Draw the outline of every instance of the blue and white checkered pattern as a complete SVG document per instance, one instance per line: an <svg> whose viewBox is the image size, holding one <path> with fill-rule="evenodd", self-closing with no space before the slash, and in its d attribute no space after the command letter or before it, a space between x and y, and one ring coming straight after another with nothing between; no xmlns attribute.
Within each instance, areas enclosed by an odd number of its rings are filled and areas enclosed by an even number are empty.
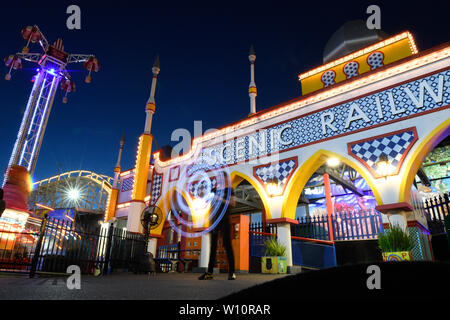
<svg viewBox="0 0 450 320"><path fill-rule="evenodd" d="M203 180L199 181L196 181L188 185L188 189L191 196L202 195L203 195L208 186L207 185L207 181ZM211 177L211 183L210 187L211 189L217 186L217 181L216 177Z"/></svg>
<svg viewBox="0 0 450 320"><path fill-rule="evenodd" d="M161 195L161 191L163 174L157 174L155 171L153 174L153 180L151 190L151 200L150 204L153 205L154 205L160 196Z"/></svg>
<svg viewBox="0 0 450 320"><path fill-rule="evenodd" d="M280 184L280 186L284 186L287 182L287 178L291 173L297 166L297 159L289 159L284 161L282 159L279 163L271 164L264 166L258 167L255 171L255 176L260 179L264 184L270 179L277 178Z"/></svg>
<svg viewBox="0 0 450 320"><path fill-rule="evenodd" d="M131 190L132 190L133 186L134 178L133 176L131 177L129 177L122 180L121 185L121 192L125 192Z"/></svg>
<svg viewBox="0 0 450 320"><path fill-rule="evenodd" d="M409 130L407 131L376 139L350 145L351 152L363 161L375 171L377 169L376 162L378 161L381 154L385 154L388 158L389 164L397 169L400 160L415 137L414 131Z"/></svg>
<svg viewBox="0 0 450 320"><path fill-rule="evenodd" d="M395 87L317 112L267 128L265 136L260 132L254 132L238 139L245 142L245 153L236 157L237 139L203 149L201 157L188 170L189 176L197 170L211 168L205 162L203 155L209 155L212 151L219 155L225 145L230 146L225 152L225 163L217 163L216 167L223 165L231 165L241 161L251 159L316 141L380 124L437 108L445 105L450 104L450 69L442 72ZM405 91L408 87L417 98L419 95L421 82L425 80L436 94L438 90L439 76L443 76L443 97L442 102L435 102L431 96L425 91L423 107L417 108ZM349 116L350 105L356 103L369 120L367 123L364 119L352 121L347 128L346 123ZM327 127L326 134L322 130L322 115L329 112L333 113L334 117L333 124L336 128L336 132ZM265 137L267 148L261 150L255 147L250 155L249 140L252 136L259 140ZM271 137L276 136L278 131L289 125L289 130L284 130L281 136L283 141L292 141L292 143L284 145L277 143L273 149L271 145ZM377 96L383 111L383 118L379 117L377 106ZM387 93L391 93L395 103L394 113ZM404 112L395 112L404 108Z"/></svg>
<svg viewBox="0 0 450 320"><path fill-rule="evenodd" d="M279 129L289 124L291 128L283 132L282 139L285 141L294 140L290 145L280 145L272 151L269 145L268 153L293 147L364 128L401 118L450 104L450 69L441 73L410 82L397 87L392 88L382 92L367 96L318 112L269 128L268 138L272 131ZM409 88L417 98L419 90L420 83L425 80L436 93L438 88L438 76L443 74L444 78L443 98L442 102L436 103L430 95L425 92L423 108L417 108L404 91L405 88ZM351 122L348 128L345 128L346 121L349 113L350 107L355 102L367 116L370 121L366 122L362 119ZM333 124L336 126L337 132L330 129L323 135L322 129L321 114L332 111L334 115L334 119ZM397 110L404 109L404 113L393 114L387 94L387 92L392 93L396 106ZM383 119L379 118L376 106L376 97L380 97L380 101L383 111Z"/></svg>

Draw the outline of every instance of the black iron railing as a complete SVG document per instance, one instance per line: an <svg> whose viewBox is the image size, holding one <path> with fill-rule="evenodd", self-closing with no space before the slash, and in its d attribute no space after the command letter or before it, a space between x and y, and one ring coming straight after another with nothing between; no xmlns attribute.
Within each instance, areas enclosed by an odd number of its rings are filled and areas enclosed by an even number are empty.
<svg viewBox="0 0 450 320"><path fill-rule="evenodd" d="M450 213L450 207L449 194L445 193L431 198L426 199L424 202L424 207L426 211L427 215L426 214L428 226L431 234L440 234L445 233L445 228L444 221L445 217Z"/></svg>
<svg viewBox="0 0 450 320"><path fill-rule="evenodd" d="M61 220L53 218L42 218L39 231L31 232L8 230L0 231L0 270L4 271L27 272L32 277L38 272L65 273L69 265L77 265L83 274L93 274L98 269L104 275L115 269L134 269L146 251L146 239L142 234L129 232L122 229L115 228L111 225L87 225L77 224L69 220Z"/></svg>

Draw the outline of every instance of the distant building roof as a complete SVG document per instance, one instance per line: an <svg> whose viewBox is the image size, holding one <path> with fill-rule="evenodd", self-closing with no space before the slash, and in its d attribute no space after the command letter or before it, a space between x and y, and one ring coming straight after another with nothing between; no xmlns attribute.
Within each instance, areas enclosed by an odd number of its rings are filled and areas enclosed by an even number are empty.
<svg viewBox="0 0 450 320"><path fill-rule="evenodd" d="M336 31L328 41L325 47L323 55L323 64L331 61L382 40L387 37L387 34L380 30L373 29L373 30L368 29L364 20L354 20L345 23Z"/></svg>

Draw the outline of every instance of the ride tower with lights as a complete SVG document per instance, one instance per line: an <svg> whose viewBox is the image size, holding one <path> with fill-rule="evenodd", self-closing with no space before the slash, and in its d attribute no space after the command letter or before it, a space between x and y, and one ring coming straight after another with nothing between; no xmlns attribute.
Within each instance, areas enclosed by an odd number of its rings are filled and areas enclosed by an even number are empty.
<svg viewBox="0 0 450 320"><path fill-rule="evenodd" d="M63 103L67 103L67 93L75 91L75 86L65 66L72 63L83 63L89 73L84 82L91 83L91 72L97 72L101 66L93 54L68 54L64 49L63 42L59 37L54 44L49 44L47 40L36 24L35 26L28 26L22 30L22 36L27 42L22 52L8 56L4 61L9 70L4 79L10 80L12 71L22 68L22 60L37 63L37 74L32 78L33 85L12 153L7 168L3 184L5 191L5 198L14 198L14 191L8 192L8 184L24 184L24 181L19 182L11 175L18 170L22 173L26 170L29 176L33 174L43 139L47 123L57 89L59 84L66 93L63 99ZM29 46L34 43L39 43L42 53L29 53ZM20 204L11 204L16 207L22 207L24 203Z"/></svg>

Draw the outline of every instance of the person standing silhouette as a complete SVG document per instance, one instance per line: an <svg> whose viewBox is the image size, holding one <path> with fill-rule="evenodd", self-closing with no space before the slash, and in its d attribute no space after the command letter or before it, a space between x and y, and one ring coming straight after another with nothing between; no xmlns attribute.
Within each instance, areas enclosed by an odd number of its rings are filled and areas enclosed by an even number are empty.
<svg viewBox="0 0 450 320"><path fill-rule="evenodd" d="M223 245L226 250L229 268L228 275L229 273L228 280L236 280L234 260L234 255L231 243L231 227L229 218L231 211L236 205L236 201L234 192L231 186L226 173L224 172L225 187L224 187L223 191L217 190L214 187L211 191L216 194L217 200L222 202L217 213L220 215L222 210L226 210L222 218L217 225L211 232L211 240L209 264L207 272L200 276L198 280L209 280L213 279L213 272L216 259L218 233L221 232ZM226 195L230 192L231 195L229 201L226 200ZM222 193L221 197L217 196Z"/></svg>

